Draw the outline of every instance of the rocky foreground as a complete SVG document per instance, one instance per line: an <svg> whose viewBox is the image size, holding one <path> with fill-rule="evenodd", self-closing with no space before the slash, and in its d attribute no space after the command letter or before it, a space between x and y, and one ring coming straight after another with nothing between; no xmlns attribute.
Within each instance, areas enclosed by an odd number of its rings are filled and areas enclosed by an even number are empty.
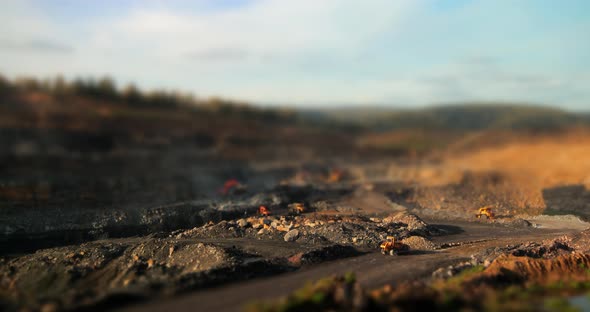
<svg viewBox="0 0 590 312"><path fill-rule="evenodd" d="M64 310L87 308L104 308L150 298L167 296L205 287L210 287L232 281L292 271L302 266L377 250L380 242L389 236L395 236L415 250L427 250L437 248L428 238L446 233L442 230L429 225L413 214L399 213L381 218L350 215L311 213L310 214L257 217L251 217L228 221L214 222L188 230L159 233L144 237L105 240L86 243L80 245L40 250L31 254L0 260L0 296L4 308L8 310L22 309Z"/></svg>
<svg viewBox="0 0 590 312"><path fill-rule="evenodd" d="M388 285L375 289L364 289L356 280L354 274L325 278L298 290L284 298L269 302L252 302L247 309L252 311L352 310L359 311L516 311L580 311L589 308L590 299L584 296L590 289L590 230L581 233L544 241L490 248L473 255L470 261L437 269L429 279L410 281L396 285Z"/></svg>

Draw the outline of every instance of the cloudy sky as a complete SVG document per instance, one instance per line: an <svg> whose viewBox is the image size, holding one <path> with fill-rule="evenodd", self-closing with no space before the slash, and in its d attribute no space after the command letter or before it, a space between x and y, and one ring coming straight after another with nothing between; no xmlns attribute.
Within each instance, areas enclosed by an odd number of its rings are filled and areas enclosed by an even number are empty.
<svg viewBox="0 0 590 312"><path fill-rule="evenodd" d="M566 109L590 110L590 1L582 0L236 0L104 0L100 1L60 0L1 0L0 5L0 73L11 78L23 75L45 77L63 73L66 77L111 75L121 84L133 82L144 88L160 87L192 92L199 96L220 96L263 104L316 105L369 105L418 106L459 101L512 101L558 105Z"/></svg>

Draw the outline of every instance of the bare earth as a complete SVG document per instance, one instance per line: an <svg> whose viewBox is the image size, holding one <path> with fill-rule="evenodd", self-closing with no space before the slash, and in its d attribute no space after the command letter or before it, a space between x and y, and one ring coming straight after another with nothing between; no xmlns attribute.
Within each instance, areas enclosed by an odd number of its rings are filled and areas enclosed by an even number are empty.
<svg viewBox="0 0 590 312"><path fill-rule="evenodd" d="M259 299L270 299L285 295L311 281L330 275L342 275L348 272L355 272L359 282L367 288L373 288L388 284L397 284L405 281L429 277L435 269L468 260L470 255L490 247L512 245L532 241L538 241L573 233L585 229L589 224L573 220L560 221L552 220L546 223L539 223L541 228L517 229L494 225L462 222L447 222L443 225L459 227L464 233L440 237L434 240L437 244L452 243L461 243L460 246L435 251L423 252L394 257L384 256L377 251L357 257L334 261L302 269L296 272L284 274L279 276L242 282L172 299L159 303L152 303L124 309L130 311L193 311L196 307L203 311L241 311L246 303Z"/></svg>

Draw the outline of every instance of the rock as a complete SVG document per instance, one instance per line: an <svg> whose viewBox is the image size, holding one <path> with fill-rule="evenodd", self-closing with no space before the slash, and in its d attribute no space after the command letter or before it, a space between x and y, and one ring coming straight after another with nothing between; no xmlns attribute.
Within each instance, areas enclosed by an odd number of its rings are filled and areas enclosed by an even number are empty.
<svg viewBox="0 0 590 312"><path fill-rule="evenodd" d="M266 232L264 228L260 229L257 233L259 235L261 235L265 233Z"/></svg>
<svg viewBox="0 0 590 312"><path fill-rule="evenodd" d="M298 266L300 266L302 263L304 254L302 253L298 253L288 258L288 262L293 265Z"/></svg>
<svg viewBox="0 0 590 312"><path fill-rule="evenodd" d="M435 249L435 244L433 243L429 240L423 237L417 236L410 236L410 237L403 239L401 242L407 245L413 250L431 250Z"/></svg>
<svg viewBox="0 0 590 312"><path fill-rule="evenodd" d="M465 262L455 265L451 265L445 268L440 268L436 270L432 273L432 277L436 279L446 279L455 276L466 269L473 267L472 263L470 262Z"/></svg>
<svg viewBox="0 0 590 312"><path fill-rule="evenodd" d="M247 220L243 219L240 219L237 221L237 225L242 228L244 228L248 226L249 222Z"/></svg>
<svg viewBox="0 0 590 312"><path fill-rule="evenodd" d="M446 274L446 270L443 268L439 268L432 273L432 277L436 279L443 279L447 277Z"/></svg>
<svg viewBox="0 0 590 312"><path fill-rule="evenodd" d="M297 229L293 229L285 234L284 239L287 242L291 242L296 241L299 236L299 232Z"/></svg>
<svg viewBox="0 0 590 312"><path fill-rule="evenodd" d="M276 227L276 231L277 230L281 232L287 232L291 230L291 227L279 225L279 226Z"/></svg>
<svg viewBox="0 0 590 312"><path fill-rule="evenodd" d="M525 228L532 227L532 223L524 219L520 218L516 218L510 222L510 225L514 227L521 228Z"/></svg>
<svg viewBox="0 0 590 312"><path fill-rule="evenodd" d="M318 202L311 203L310 207L312 210L321 211L326 211L331 209L333 205L326 201L316 201Z"/></svg>
<svg viewBox="0 0 590 312"><path fill-rule="evenodd" d="M280 226L280 222L276 220L273 220L270 225L273 228L278 228L276 227Z"/></svg>
<svg viewBox="0 0 590 312"><path fill-rule="evenodd" d="M259 229L263 227L264 226L260 223L254 223L253 225L252 223L252 228L255 229Z"/></svg>
<svg viewBox="0 0 590 312"><path fill-rule="evenodd" d="M429 233L431 232L427 224L417 216L412 214L408 214L403 212L401 213L393 214L386 217L382 219L382 223L388 224L392 224L401 223L407 226L407 229L412 233L416 235L429 235L435 233Z"/></svg>

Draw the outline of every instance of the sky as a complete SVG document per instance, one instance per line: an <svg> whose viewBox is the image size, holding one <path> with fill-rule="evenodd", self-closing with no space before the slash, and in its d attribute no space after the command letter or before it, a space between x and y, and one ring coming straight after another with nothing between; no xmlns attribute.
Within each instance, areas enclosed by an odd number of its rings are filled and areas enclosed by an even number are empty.
<svg viewBox="0 0 590 312"><path fill-rule="evenodd" d="M200 97L218 96L265 105L291 105L305 107L357 105L415 107L443 103L478 101L498 101L552 105L571 110L590 110L590 1L582 0L205 0L186 1L182 0L1 0L0 5L0 73L10 78L22 76L53 77L62 73L66 78L112 76L121 86L132 82L145 89L162 88L191 92Z"/></svg>

